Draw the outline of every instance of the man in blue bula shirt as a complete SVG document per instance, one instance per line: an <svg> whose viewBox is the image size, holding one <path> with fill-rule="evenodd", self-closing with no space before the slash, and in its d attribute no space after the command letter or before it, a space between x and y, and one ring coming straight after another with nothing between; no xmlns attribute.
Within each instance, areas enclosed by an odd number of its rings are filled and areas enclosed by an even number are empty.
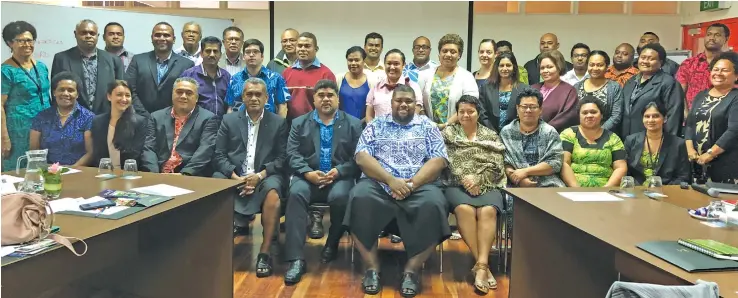
<svg viewBox="0 0 738 298"><path fill-rule="evenodd" d="M226 103L235 109L243 109L242 103L240 99L243 92L243 85L246 80L252 77L256 77L265 81L267 85L268 100L264 108L267 111L286 117L287 113L287 103L290 99L290 94L286 87L284 78L279 74L268 69L262 65L264 58L263 54L264 50L264 46L262 42L256 39L249 39L244 42L243 51L243 58L246 62L246 68L232 77L228 92L226 96Z"/></svg>

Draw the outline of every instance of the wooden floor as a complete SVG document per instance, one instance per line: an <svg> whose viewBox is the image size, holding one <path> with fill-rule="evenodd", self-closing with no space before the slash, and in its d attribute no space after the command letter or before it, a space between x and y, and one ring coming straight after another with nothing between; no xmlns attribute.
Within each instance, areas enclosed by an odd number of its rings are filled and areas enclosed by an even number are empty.
<svg viewBox="0 0 738 298"><path fill-rule="evenodd" d="M382 292L375 296L364 295L361 288L361 279L363 272L359 252L355 251L355 263L351 263L351 244L348 236L342 239L338 259L328 264L320 264L319 255L326 238L314 240L309 239L305 249L307 263L307 272L299 284L287 287L282 280L288 265L281 260L281 248L284 243L284 232L280 236L280 243L275 260L274 276L264 278L257 278L255 272L255 260L262 242L262 229L258 215L252 226L252 233L248 236L239 236L234 239L234 298L255 297L312 298L328 298L379 297L384 298L401 297L398 290L399 279L403 266L403 248L401 244L393 244L386 238L382 238L379 245L382 264ZM448 240L444 243L443 266L443 273L439 273L439 253L430 256L421 275L422 291L417 297L476 297L471 281L470 270L474 263L470 253L462 240ZM508 277L502 274L497 265L497 253L490 256L492 271L498 282L498 289L490 291L485 297L508 297L509 281ZM324 222L326 233L329 226L327 213Z"/></svg>

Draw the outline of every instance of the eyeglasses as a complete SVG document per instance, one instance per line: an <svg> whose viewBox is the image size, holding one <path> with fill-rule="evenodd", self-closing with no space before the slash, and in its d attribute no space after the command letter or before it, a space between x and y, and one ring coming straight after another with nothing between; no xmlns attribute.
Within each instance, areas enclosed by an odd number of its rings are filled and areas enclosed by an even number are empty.
<svg viewBox="0 0 738 298"><path fill-rule="evenodd" d="M520 105L517 107L524 111L526 110L535 111L539 109L540 108L539 106L527 105Z"/></svg>
<svg viewBox="0 0 738 298"><path fill-rule="evenodd" d="M414 48L412 49L417 50L429 50L430 48L430 46L424 45L417 45L412 47Z"/></svg>
<svg viewBox="0 0 738 298"><path fill-rule="evenodd" d="M575 54L574 53L573 58L586 58L589 56L586 54Z"/></svg>
<svg viewBox="0 0 738 298"><path fill-rule="evenodd" d="M36 41L32 39L13 39L14 42L20 44L25 44L30 45L35 44Z"/></svg>

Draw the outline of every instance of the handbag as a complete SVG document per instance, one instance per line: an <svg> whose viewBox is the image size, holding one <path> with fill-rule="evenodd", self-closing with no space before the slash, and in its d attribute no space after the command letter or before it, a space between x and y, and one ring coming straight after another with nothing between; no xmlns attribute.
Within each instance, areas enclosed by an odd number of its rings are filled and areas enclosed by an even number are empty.
<svg viewBox="0 0 738 298"><path fill-rule="evenodd" d="M71 237L66 237L51 233L51 229L53 225L53 211L47 200L39 194L22 192L16 192L2 195L0 203L0 227L1 235L0 244L4 246L7 245L15 245L38 241L45 239L50 239L65 246L77 256L81 256L85 254L87 250L87 244L79 238ZM77 253L68 239L78 240L84 244L84 249L82 253Z"/></svg>

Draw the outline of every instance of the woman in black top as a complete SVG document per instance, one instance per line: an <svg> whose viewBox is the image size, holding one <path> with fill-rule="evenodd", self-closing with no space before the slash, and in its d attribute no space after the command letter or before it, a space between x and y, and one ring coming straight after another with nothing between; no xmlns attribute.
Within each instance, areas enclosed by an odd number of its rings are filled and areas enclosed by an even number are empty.
<svg viewBox="0 0 738 298"><path fill-rule="evenodd" d="M660 176L664 185L677 185L683 182L690 182L691 169L688 162L687 151L682 138L664 132L663 127L665 120L666 107L655 102L652 102L646 105L643 115L643 121L646 131L633 134L627 137L624 144L627 153L628 175L633 176L636 184L643 184L652 176Z"/></svg>
<svg viewBox="0 0 738 298"><path fill-rule="evenodd" d="M120 168L126 159L134 159L140 165L146 137L149 132L149 118L134 113L132 105L131 91L126 81L116 80L109 85L107 91L107 97L111 104L111 111L94 117L92 123L93 157L91 166L98 166L101 158L111 158L114 168Z"/></svg>
<svg viewBox="0 0 738 298"><path fill-rule="evenodd" d="M724 52L714 59L711 65L710 79L713 87L696 95L691 109L689 113L686 128L686 144L690 161L694 161L701 166L707 166L707 175L713 182L738 183L738 151L736 147L738 143L738 89L734 88L734 84L738 75L738 55L734 52Z"/></svg>
<svg viewBox="0 0 738 298"><path fill-rule="evenodd" d="M529 87L518 80L519 74L519 70L515 56L512 53L506 52L498 55L495 60L489 79L485 82L479 85L480 99L483 111L480 114L480 123L489 128L499 132L505 126L517 118L515 103L517 97L520 92Z"/></svg>

